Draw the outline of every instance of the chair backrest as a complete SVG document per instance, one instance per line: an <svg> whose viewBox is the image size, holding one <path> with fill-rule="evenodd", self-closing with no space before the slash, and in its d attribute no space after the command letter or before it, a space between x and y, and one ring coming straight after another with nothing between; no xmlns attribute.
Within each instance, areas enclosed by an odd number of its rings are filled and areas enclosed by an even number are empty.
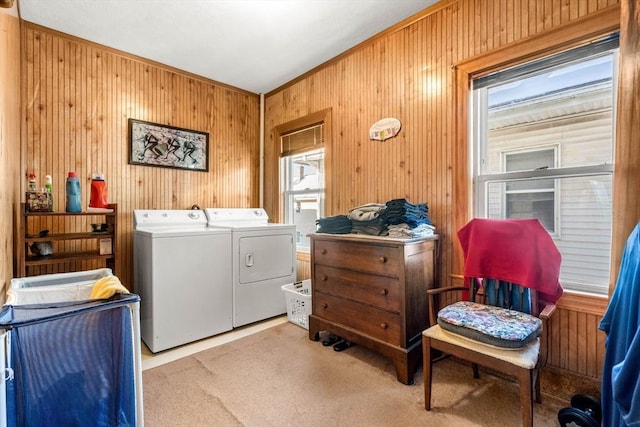
<svg viewBox="0 0 640 427"><path fill-rule="evenodd" d="M559 281L561 254L547 231L537 219L495 219L475 218L459 230L457 234L464 254L464 265L463 276L468 277L491 278L518 284L538 293L541 300L554 304L560 297L563 291ZM538 304L530 304L535 313ZM506 296L507 290L496 294ZM486 287L492 290L496 285ZM488 295L493 295L491 290Z"/></svg>
<svg viewBox="0 0 640 427"><path fill-rule="evenodd" d="M536 316L539 316L539 310L536 291L520 285L501 280L486 278L468 278L469 300L518 311Z"/></svg>

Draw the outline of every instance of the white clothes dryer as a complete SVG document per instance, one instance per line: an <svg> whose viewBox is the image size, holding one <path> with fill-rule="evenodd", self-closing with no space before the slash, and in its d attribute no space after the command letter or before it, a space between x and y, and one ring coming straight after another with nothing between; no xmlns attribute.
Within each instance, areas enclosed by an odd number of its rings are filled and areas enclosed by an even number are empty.
<svg viewBox="0 0 640 427"><path fill-rule="evenodd" d="M157 352L218 334L232 329L232 304L231 269L232 261L229 249L231 245L231 230L209 228L204 210L134 210L134 289L141 299L141 337L152 352Z"/></svg>
<svg viewBox="0 0 640 427"><path fill-rule="evenodd" d="M232 247L233 315L233 326L237 327L286 313L286 300L280 286L296 282L296 225L270 223L266 210L259 208L209 208L205 210L210 228L224 228L232 231Z"/></svg>

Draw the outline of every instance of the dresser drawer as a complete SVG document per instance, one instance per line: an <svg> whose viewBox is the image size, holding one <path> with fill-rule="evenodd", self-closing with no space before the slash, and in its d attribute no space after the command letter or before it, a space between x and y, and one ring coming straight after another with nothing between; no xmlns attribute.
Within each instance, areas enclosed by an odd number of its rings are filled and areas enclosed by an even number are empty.
<svg viewBox="0 0 640 427"><path fill-rule="evenodd" d="M352 269L373 274L378 274L393 277L399 277L402 262L398 249L395 247L370 244L316 240L314 246L314 251L312 255L315 264Z"/></svg>
<svg viewBox="0 0 640 427"><path fill-rule="evenodd" d="M345 299L341 299L321 292L314 292L312 302L313 310L313 314L335 323L344 325L395 346L401 346L400 316L396 314L363 304Z"/></svg>
<svg viewBox="0 0 640 427"><path fill-rule="evenodd" d="M395 313L400 313L400 287L398 279L385 276L378 276L345 269L330 267L322 265L316 265L314 273L314 289L327 294L368 304L387 311L391 311Z"/></svg>

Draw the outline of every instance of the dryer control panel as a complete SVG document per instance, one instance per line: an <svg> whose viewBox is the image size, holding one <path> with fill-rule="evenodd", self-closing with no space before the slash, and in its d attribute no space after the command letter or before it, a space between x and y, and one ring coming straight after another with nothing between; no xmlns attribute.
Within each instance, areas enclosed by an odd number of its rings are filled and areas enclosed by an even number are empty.
<svg viewBox="0 0 640 427"><path fill-rule="evenodd" d="M207 225L207 218L205 214L202 210L134 210L133 214L134 224L134 229L141 227L150 227L189 226L200 225L204 227Z"/></svg>
<svg viewBox="0 0 640 427"><path fill-rule="evenodd" d="M209 226L217 226L239 224L267 224L269 220L267 212L262 208L207 208L205 211L209 221Z"/></svg>

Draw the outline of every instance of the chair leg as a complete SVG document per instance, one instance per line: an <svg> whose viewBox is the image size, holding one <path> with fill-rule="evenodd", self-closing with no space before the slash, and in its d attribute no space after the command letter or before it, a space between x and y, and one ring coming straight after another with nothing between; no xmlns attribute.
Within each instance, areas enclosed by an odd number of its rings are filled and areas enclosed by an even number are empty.
<svg viewBox="0 0 640 427"><path fill-rule="evenodd" d="M533 396L534 370L523 369L519 371L518 377L520 392L520 402L522 413L522 423L523 427L533 427Z"/></svg>
<svg viewBox="0 0 640 427"><path fill-rule="evenodd" d="M476 379L480 378L479 377L478 363L472 363L473 378Z"/></svg>
<svg viewBox="0 0 640 427"><path fill-rule="evenodd" d="M422 336L423 367L424 387L425 410L431 410L431 402L432 380L432 353L430 343L430 338Z"/></svg>
<svg viewBox="0 0 640 427"><path fill-rule="evenodd" d="M537 369L534 371L535 373L534 394L535 402L540 403L542 403L542 399L540 385L540 381L541 371Z"/></svg>

